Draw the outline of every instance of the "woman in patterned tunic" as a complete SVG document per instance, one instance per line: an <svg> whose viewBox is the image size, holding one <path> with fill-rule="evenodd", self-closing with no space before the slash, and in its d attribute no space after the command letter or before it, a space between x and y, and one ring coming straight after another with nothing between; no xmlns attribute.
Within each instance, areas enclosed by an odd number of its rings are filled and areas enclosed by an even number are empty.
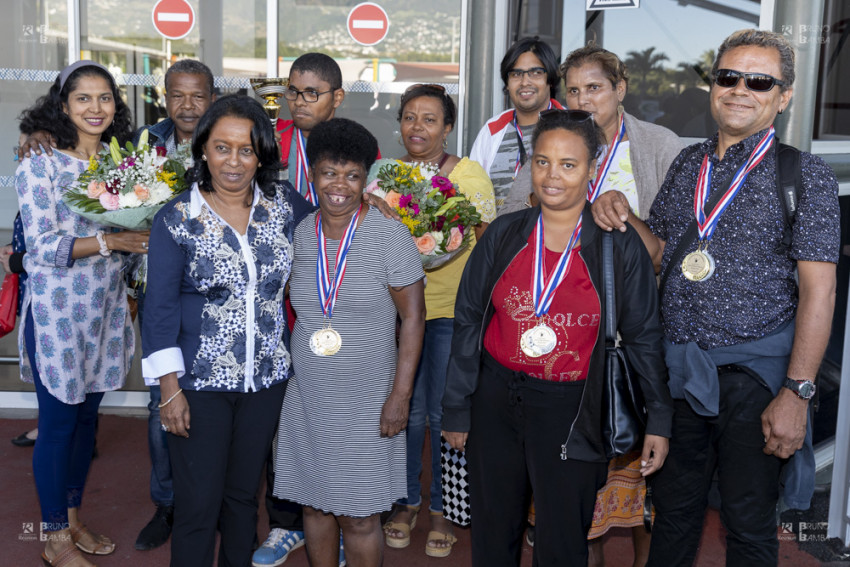
<svg viewBox="0 0 850 567"><path fill-rule="evenodd" d="M199 121L192 147L195 166L191 172L193 187L163 207L153 220L145 309L142 371L147 383L160 383L162 393L161 422L168 435L175 496L171 565L177 567L212 566L217 530L221 533L218 565L250 565L256 533L257 491L291 369L283 295L292 260L291 236L297 219L311 208L288 184L276 185L280 156L273 129L260 104L247 96L228 96L217 100Z"/></svg>
<svg viewBox="0 0 850 567"><path fill-rule="evenodd" d="M318 195L320 210L304 219L295 231L295 259L292 266L291 299L297 316L292 337L294 375L281 412L275 468L274 495L304 505L304 529L309 560L313 567L337 567L340 527L344 535L346 559L356 566L379 566L382 560L383 542L379 514L405 493L405 437L399 434L406 426L414 375L421 350L425 315L422 264L410 232L398 221L384 218L379 211L361 202L368 171L377 153L377 140L360 125L346 119L332 119L313 128L307 146L311 180ZM396 347L396 314L402 319Z"/></svg>
<svg viewBox="0 0 850 567"><path fill-rule="evenodd" d="M56 139L56 152L24 158L17 170L15 182L27 250L23 264L29 275L21 309L24 316L19 332L21 378L34 383L39 406L38 434L33 457L33 467L47 543L42 558L46 565L90 566L79 550L100 556L114 552L114 542L85 528L77 516L93 450L97 412L104 393L121 387L132 360L134 336L126 299L126 287L121 276L122 256L111 251L146 253L148 233L104 231L102 226L71 213L61 198L87 168L91 159L113 135L122 143L131 137L130 111L122 101L112 77L104 67L91 61L79 61L64 69L46 94L22 115L21 131L46 130Z"/></svg>

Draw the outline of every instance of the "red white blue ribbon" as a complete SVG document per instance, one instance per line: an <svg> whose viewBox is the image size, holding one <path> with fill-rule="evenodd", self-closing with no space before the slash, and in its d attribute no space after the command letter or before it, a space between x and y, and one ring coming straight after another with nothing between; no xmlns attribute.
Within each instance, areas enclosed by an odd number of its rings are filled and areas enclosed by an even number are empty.
<svg viewBox="0 0 850 567"><path fill-rule="evenodd" d="M720 217L732 201L744 184L749 172L757 166L765 156L772 145L775 135L775 131L772 125L769 130L756 146L745 163L737 170L729 187L714 209L707 215L704 208L709 196L711 188L712 165L708 155L705 156L701 166L697 182L694 201L694 211L697 222L700 241L707 241L711 239Z"/></svg>
<svg viewBox="0 0 850 567"><path fill-rule="evenodd" d="M306 152L306 142L301 129L296 129L295 135L296 139L296 165L297 173L295 179L296 182L295 187L311 204L318 207L318 201L313 184L310 182L308 177L309 163Z"/></svg>
<svg viewBox="0 0 850 567"><path fill-rule="evenodd" d="M517 113L514 109L512 124L515 128L519 144L515 166L514 179L517 176L523 164L521 160L522 155L523 135L521 129L518 124L517 119ZM548 104L547 110L552 108L552 103L551 98Z"/></svg>
<svg viewBox="0 0 850 567"><path fill-rule="evenodd" d="M624 118L624 114L620 114L618 133L616 137L612 140L607 152L599 166L597 171L596 178L588 183L588 201L593 203L602 191L603 186L620 144L624 138L626 133Z"/></svg>
<svg viewBox="0 0 850 567"><path fill-rule="evenodd" d="M318 294L323 313L328 319L332 318L333 310L338 294L339 288L344 277L347 261L347 257L355 232L359 216L362 209L362 203L353 216L339 244L336 256L334 277L332 283L329 276L330 273L326 248L326 239L323 232L321 220L321 213L317 211L316 220L316 232L318 247L316 275Z"/></svg>
<svg viewBox="0 0 850 567"><path fill-rule="evenodd" d="M582 224L582 217L580 216L567 246L562 253L553 271L547 280L544 259L544 233L542 215L539 215L535 229L534 238L533 302L535 315L540 318L547 313L551 305L556 289L565 278L569 272L573 257L573 249L580 237Z"/></svg>

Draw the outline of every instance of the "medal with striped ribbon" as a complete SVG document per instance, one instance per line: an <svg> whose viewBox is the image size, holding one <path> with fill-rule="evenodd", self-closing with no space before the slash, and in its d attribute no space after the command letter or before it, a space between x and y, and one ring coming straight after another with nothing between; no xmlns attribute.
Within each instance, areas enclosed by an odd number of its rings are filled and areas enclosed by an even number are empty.
<svg viewBox="0 0 850 567"><path fill-rule="evenodd" d="M317 356L332 356L341 349L342 340L338 332L331 327L331 319L341 283L344 277L347 263L347 257L355 232L362 205L360 205L352 217L340 241L336 256L334 278L331 282L326 247L326 239L323 232L320 211L316 216L316 232L318 249L316 271L317 288L324 319L322 328L313 333L310 340L310 348Z"/></svg>
<svg viewBox="0 0 850 567"><path fill-rule="evenodd" d="M541 214L538 218L534 235L532 297L535 315L538 319L537 324L523 333L520 342L520 347L525 354L532 358L537 358L552 352L557 344L557 337L555 331L545 323L542 319L548 312L557 289L569 272L574 255L573 249L580 239L582 220L580 215L567 245L547 280L544 259L544 239L543 220Z"/></svg>
<svg viewBox="0 0 850 567"><path fill-rule="evenodd" d="M518 124L516 110L514 110L513 119L512 123L516 131L519 145L515 166L514 177L515 179L523 165L522 161L522 157L524 153L523 136L521 129ZM552 108L551 98L546 109L548 110Z"/></svg>
<svg viewBox="0 0 850 567"><path fill-rule="evenodd" d="M772 145L775 135L775 131L772 125L769 130L756 146L745 163L740 166L733 177L732 182L709 215L704 211L711 187L712 165L708 155L705 154L700 170L695 191L694 204L694 213L696 218L699 238L697 250L686 255L682 262L681 268L684 276L689 280L697 282L707 280L713 275L716 266L715 261L707 249L720 217L725 211L744 184L748 175L763 159Z"/></svg>
<svg viewBox="0 0 850 567"><path fill-rule="evenodd" d="M306 142L301 129L296 129L295 137L296 139L296 166L297 172L295 180L295 189L299 192L314 206L318 206L318 202L313 183L309 181L308 175L309 163L306 152Z"/></svg>
<svg viewBox="0 0 850 567"><path fill-rule="evenodd" d="M592 181L588 182L588 201L593 203L602 191L601 191L619 146L625 136L626 132L624 120L624 114L620 114L618 133L611 143L606 154L598 168L596 178Z"/></svg>

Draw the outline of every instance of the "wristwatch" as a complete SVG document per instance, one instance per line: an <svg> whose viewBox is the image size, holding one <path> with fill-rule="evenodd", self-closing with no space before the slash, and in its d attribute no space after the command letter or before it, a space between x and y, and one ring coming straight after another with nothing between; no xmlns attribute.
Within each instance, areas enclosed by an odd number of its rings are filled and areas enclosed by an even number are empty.
<svg viewBox="0 0 850 567"><path fill-rule="evenodd" d="M783 386L795 392L798 397L805 400L810 400L815 394L816 390L816 386L811 380L798 381L790 378L786 378Z"/></svg>

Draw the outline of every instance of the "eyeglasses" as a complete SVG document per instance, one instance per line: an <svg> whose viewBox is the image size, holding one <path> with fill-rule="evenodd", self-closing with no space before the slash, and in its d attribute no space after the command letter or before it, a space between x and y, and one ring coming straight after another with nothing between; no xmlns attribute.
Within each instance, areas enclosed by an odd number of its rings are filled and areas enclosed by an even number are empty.
<svg viewBox="0 0 850 567"><path fill-rule="evenodd" d="M318 92L314 90L310 90L300 91L291 87L283 93L284 98L289 101L296 101L299 95L300 95L306 103L316 103L321 95L331 93L338 89L332 87L330 90L322 92Z"/></svg>
<svg viewBox="0 0 850 567"><path fill-rule="evenodd" d="M747 73L729 69L719 69L714 76L714 82L719 86L725 88L732 88L736 86L741 78L744 77L746 89L756 92L768 92L776 85L783 86L787 83L767 74L757 73Z"/></svg>
<svg viewBox="0 0 850 567"><path fill-rule="evenodd" d="M582 122L593 119L593 115L587 111L575 109L561 109L553 108L539 112L539 120L545 120L552 119L563 116L570 122Z"/></svg>
<svg viewBox="0 0 850 567"><path fill-rule="evenodd" d="M521 80L523 76L527 74L531 80L536 80L543 79L547 74L546 69L539 67L534 67L527 69L513 69L507 72L507 76L509 80Z"/></svg>

